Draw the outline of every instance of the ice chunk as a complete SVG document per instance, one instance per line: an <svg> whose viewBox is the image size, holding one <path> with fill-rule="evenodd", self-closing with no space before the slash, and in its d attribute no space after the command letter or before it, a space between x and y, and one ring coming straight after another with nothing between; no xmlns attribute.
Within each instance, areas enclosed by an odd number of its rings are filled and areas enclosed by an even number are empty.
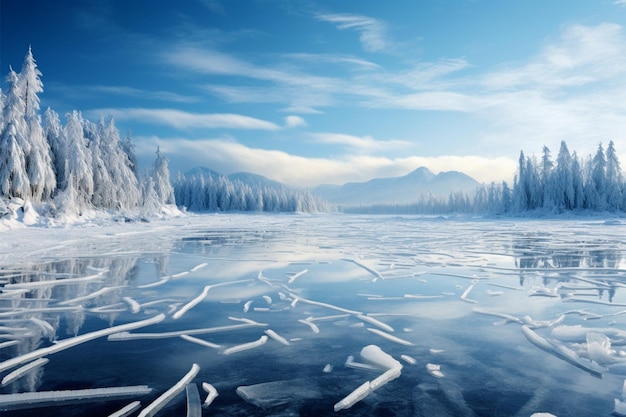
<svg viewBox="0 0 626 417"><path fill-rule="evenodd" d="M0 343L0 349L6 348L12 346L19 344L21 342L18 340L11 340L9 341L8 341Z"/></svg>
<svg viewBox="0 0 626 417"><path fill-rule="evenodd" d="M404 339L395 336L377 329L369 328L367 328L367 330L380 336L386 339L399 344L407 346L413 346L413 343Z"/></svg>
<svg viewBox="0 0 626 417"><path fill-rule="evenodd" d="M400 377L402 369L402 365L392 368L388 370L381 375L370 382L370 387L371 391L377 390L377 389L391 381Z"/></svg>
<svg viewBox="0 0 626 417"><path fill-rule="evenodd" d="M297 321L299 322L308 325L314 333L319 334L320 330L318 326L309 320L301 319Z"/></svg>
<svg viewBox="0 0 626 417"><path fill-rule="evenodd" d="M323 369L322 372L327 373L331 373L333 370L333 366L329 364L326 364Z"/></svg>
<svg viewBox="0 0 626 417"><path fill-rule="evenodd" d="M269 337L282 344L288 346L290 345L289 341L288 341L283 337L279 335L274 331L272 329L268 329L264 331Z"/></svg>
<svg viewBox="0 0 626 417"><path fill-rule="evenodd" d="M202 410L199 392L196 383L188 383L185 388L186 392L187 402L187 417L202 417Z"/></svg>
<svg viewBox="0 0 626 417"><path fill-rule="evenodd" d="M268 339L268 335L262 335L259 339L255 341L242 344L233 346L224 350L221 354L228 355L240 352L247 350L253 349L261 346L265 344Z"/></svg>
<svg viewBox="0 0 626 417"><path fill-rule="evenodd" d="M370 382L366 381L360 386L334 405L334 411L337 412L341 410L351 408L355 404L365 398L369 395L371 391Z"/></svg>
<svg viewBox="0 0 626 417"><path fill-rule="evenodd" d="M50 361L46 358L40 358L13 371L5 376L0 383L3 387L20 378L32 370L44 365Z"/></svg>
<svg viewBox="0 0 626 417"><path fill-rule="evenodd" d="M390 326L385 323L384 323L373 317L366 315L358 314L360 315L356 315L356 317L363 321L373 325L380 328L381 329L388 332L394 332L394 329Z"/></svg>
<svg viewBox="0 0 626 417"><path fill-rule="evenodd" d="M214 399L219 395L215 387L211 384L204 382L203 381L202 386L203 390L207 393L207 396L203 404L206 407L210 406Z"/></svg>
<svg viewBox="0 0 626 417"><path fill-rule="evenodd" d="M348 309L330 304L302 298L297 295L293 293L289 294L294 298L293 307L297 301L307 304L326 308L331 309L345 313L357 315L364 313L357 311Z"/></svg>
<svg viewBox="0 0 626 417"><path fill-rule="evenodd" d="M247 402L266 409L287 404L292 404L298 401L317 399L322 398L322 393L317 385L307 378L297 379L274 381L246 386L240 386L236 389L236 393Z"/></svg>
<svg viewBox="0 0 626 417"><path fill-rule="evenodd" d="M217 349L221 348L221 345L213 343L191 336L185 334L179 336L184 340L204 346L212 348Z"/></svg>
<svg viewBox="0 0 626 417"><path fill-rule="evenodd" d="M190 370L177 383L147 406L139 413L138 417L149 417L153 416L166 405L178 394L182 392L185 388L195 377L198 373L200 369L199 365L193 364Z"/></svg>
<svg viewBox="0 0 626 417"><path fill-rule="evenodd" d="M249 328L254 327L264 327L268 324L253 322L251 323L245 323L233 325L218 326L209 328L190 329L178 331L155 333L140 333L120 332L116 332L108 337L108 341L121 341L145 339L155 339L179 337L183 335L194 335L224 332Z"/></svg>
<svg viewBox="0 0 626 417"><path fill-rule="evenodd" d="M609 338L605 335L600 333L591 332L587 334L587 352L589 359L593 360L601 364L610 364L616 362L615 351L611 349L611 343Z"/></svg>
<svg viewBox="0 0 626 417"><path fill-rule="evenodd" d="M363 347L360 353L362 359L366 361L366 362L379 368L379 369L386 370L394 368L402 368L401 363L385 352L377 345L370 345Z"/></svg>
<svg viewBox="0 0 626 417"><path fill-rule="evenodd" d="M379 279L384 280L383 276L380 273L380 272L356 260L350 259L343 259L344 261L351 262L369 272L376 278L374 279Z"/></svg>
<svg viewBox="0 0 626 417"><path fill-rule="evenodd" d="M243 312L246 313L249 311L250 307L253 302L253 300L250 300L245 303L243 308Z"/></svg>
<svg viewBox="0 0 626 417"><path fill-rule="evenodd" d="M626 415L626 402L622 401L618 399L614 399L614 410L613 414L618 416L625 417Z"/></svg>
<svg viewBox="0 0 626 417"><path fill-rule="evenodd" d="M558 417L553 414L545 412L540 412L536 413L534 413L529 417Z"/></svg>
<svg viewBox="0 0 626 417"><path fill-rule="evenodd" d="M351 355L347 357L347 358L344 365L347 367L355 369L359 369L378 372L380 369L379 367L369 364L357 362L354 361L354 357Z"/></svg>
<svg viewBox="0 0 626 417"><path fill-rule="evenodd" d="M460 298L462 300L466 302L473 303L477 303L477 301L472 299L467 298L467 297L473 288L474 287L474 283L473 283L469 285L462 294Z"/></svg>
<svg viewBox="0 0 626 417"><path fill-rule="evenodd" d="M123 297L123 300L127 303L129 304L132 313L137 313L140 311L141 307L139 303L137 301L130 297Z"/></svg>
<svg viewBox="0 0 626 417"><path fill-rule="evenodd" d="M189 310L204 300L208 294L208 293L211 288L210 284L204 287L204 288L200 295L199 295L190 301L186 304L179 310L171 316L175 319L179 319L181 317Z"/></svg>
<svg viewBox="0 0 626 417"><path fill-rule="evenodd" d="M99 399L114 400L149 394L153 390L145 385L134 386L73 390L32 392L0 395L0 410L12 410L30 408L46 407L56 405L61 405L69 403L88 402L92 402Z"/></svg>
<svg viewBox="0 0 626 417"><path fill-rule="evenodd" d="M139 401L134 401L117 411L109 415L108 417L126 417L132 414L136 411L141 407L141 402Z"/></svg>
<svg viewBox="0 0 626 417"><path fill-rule="evenodd" d="M190 272L195 272L208 266L208 263L201 263L201 264L194 266L196 267L191 268Z"/></svg>
<svg viewBox="0 0 626 417"><path fill-rule="evenodd" d="M308 269L304 269L304 270L299 272L292 275L291 276L288 281L288 284L292 284L295 280L308 272Z"/></svg>
<svg viewBox="0 0 626 417"><path fill-rule="evenodd" d="M427 371L432 375L438 378L443 378L444 376L440 369L440 365L437 364L427 363L426 366Z"/></svg>
<svg viewBox="0 0 626 417"><path fill-rule="evenodd" d="M606 369L600 366L595 362L579 357L575 352L563 345L559 344L555 341L549 341L539 335L525 325L522 325L522 331L527 339L538 347L552 354L557 357L570 363L577 367L586 371L592 375L601 378Z"/></svg>
<svg viewBox="0 0 626 417"><path fill-rule="evenodd" d="M58 352L88 341L120 332L137 329L143 327L158 323L165 319L165 315L160 314L151 318L139 321L111 327L70 338L59 341L55 344L48 347L38 349L2 362L0 362L0 373L26 362Z"/></svg>
<svg viewBox="0 0 626 417"><path fill-rule="evenodd" d="M490 311L476 307L472 310L476 313L484 315L488 315L496 317L503 318L508 322L514 322L522 324L522 320L519 318L515 316L505 313Z"/></svg>
<svg viewBox="0 0 626 417"><path fill-rule="evenodd" d="M84 296L71 299L60 302L56 304L60 306L65 305L77 304L91 299L96 298L102 295L115 290L124 288L127 286L118 286L114 287L104 287L90 294Z"/></svg>
<svg viewBox="0 0 626 417"><path fill-rule="evenodd" d="M402 359L409 364L414 365L417 363L416 359L408 355L404 354L400 356L401 358Z"/></svg>

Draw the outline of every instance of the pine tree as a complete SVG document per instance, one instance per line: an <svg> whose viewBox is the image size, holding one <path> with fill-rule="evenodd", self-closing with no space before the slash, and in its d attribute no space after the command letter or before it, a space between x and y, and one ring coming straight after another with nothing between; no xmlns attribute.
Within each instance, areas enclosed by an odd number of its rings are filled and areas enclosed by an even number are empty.
<svg viewBox="0 0 626 417"><path fill-rule="evenodd" d="M575 207L574 183L572 159L565 141L561 141L560 149L557 159L557 165L555 171L555 187L554 191L556 208L560 209L571 210Z"/></svg>
<svg viewBox="0 0 626 417"><path fill-rule="evenodd" d="M170 181L170 174L168 166L168 160L160 152L160 150L157 146L156 156L157 154L153 167L152 176L154 183L155 190L159 200L163 204L175 204L174 191Z"/></svg>
<svg viewBox="0 0 626 417"><path fill-rule="evenodd" d="M7 76L8 91L4 101L3 114L4 126L0 136L0 174L2 191L4 195L26 198L30 197L31 190L27 170L26 154L30 152L30 147L26 139L27 130L24 118L24 102L19 90L19 83L18 76L11 68Z"/></svg>
<svg viewBox="0 0 626 417"><path fill-rule="evenodd" d="M75 190L77 198L76 204L83 206L90 204L94 191L94 178L92 166L92 159L90 151L87 147L87 140L84 135L83 126L83 119L79 112L75 111L67 115L67 120L64 130L64 135L66 139L66 154L59 156L66 162L64 170L65 177L62 182L67 188L71 182Z"/></svg>
<svg viewBox="0 0 626 417"><path fill-rule="evenodd" d="M610 141L606 151L606 187L607 205L610 210L621 210L623 207L623 179L619 159L615 150L613 141Z"/></svg>
<svg viewBox="0 0 626 417"><path fill-rule="evenodd" d="M45 138L39 114L40 108L40 101L38 94L43 92L43 84L40 78L41 74L33 57L31 48L29 48L24 60L17 82L18 91L22 98L24 107L22 115L25 126L25 139L29 145L25 150L26 169L28 174L31 189L29 194L35 202L50 198L56 187L56 180L52 166L52 158L49 144Z"/></svg>
<svg viewBox="0 0 626 417"><path fill-rule="evenodd" d="M573 209L580 209L584 208L585 200L584 184L583 173L580 161L575 151L574 151L572 155L572 163L571 167L572 179L573 188L574 192Z"/></svg>
<svg viewBox="0 0 626 417"><path fill-rule="evenodd" d="M607 198L606 161L602 143L600 143L596 153L590 163L589 176L587 182L585 195L587 200L586 207L594 210L607 210Z"/></svg>
<svg viewBox="0 0 626 417"><path fill-rule="evenodd" d="M529 209L529 192L527 188L526 167L526 159L523 151L520 151L520 155L518 161L517 173L514 180L513 201L513 210L517 212L522 212Z"/></svg>

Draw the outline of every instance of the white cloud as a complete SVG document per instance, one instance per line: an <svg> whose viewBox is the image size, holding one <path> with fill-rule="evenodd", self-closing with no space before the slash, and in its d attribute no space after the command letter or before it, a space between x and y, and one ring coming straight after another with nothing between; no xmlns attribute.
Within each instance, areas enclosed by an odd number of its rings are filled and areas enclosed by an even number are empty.
<svg viewBox="0 0 626 417"><path fill-rule="evenodd" d="M390 150L388 149L410 146L410 142L398 140L377 140L370 136L357 136L339 133L311 133L309 136L319 143L345 145L350 148L357 150L369 151L386 150Z"/></svg>
<svg viewBox="0 0 626 417"><path fill-rule="evenodd" d="M181 103L192 103L200 101L200 97L187 96L167 91L151 91L138 89L133 87L121 86L86 86L82 87L73 87L71 88L93 91L99 93L103 93L123 96L143 98L145 99L165 101Z"/></svg>
<svg viewBox="0 0 626 417"><path fill-rule="evenodd" d="M321 64L331 63L332 64L346 64L359 69L373 70L381 67L377 64L372 62L352 55L336 54L324 54L302 53L285 54L285 58L289 58L303 61Z"/></svg>
<svg viewBox="0 0 626 417"><path fill-rule="evenodd" d="M317 14L316 17L319 20L336 24L338 29L350 29L360 32L360 40L364 49L369 52L375 52L385 49L388 45L385 34L386 30L386 25L379 20L364 16L349 14Z"/></svg>
<svg viewBox="0 0 626 417"><path fill-rule="evenodd" d="M159 125L164 125L183 130L202 128L207 129L221 128L232 129L257 130L279 130L279 126L271 122L247 116L237 114L219 113L191 113L173 109L124 108L105 108L101 109L95 109L88 112L91 115L111 115L117 120L132 120Z"/></svg>
<svg viewBox="0 0 626 417"><path fill-rule="evenodd" d="M454 170L461 171L482 182L506 180L511 182L515 168L515 160L506 158L489 158L478 156L457 156L388 158L384 157L364 155L347 155L340 158L316 158L294 155L281 151L248 147L236 141L222 138L194 140L179 138L135 137L137 155L150 163L154 157L154 151L158 145L162 152L170 161L170 167L173 172L188 170L196 166L206 166L224 174L242 171L259 173L270 178L290 185L303 186L313 186L321 184L341 184L353 181L365 181L378 177L402 176L423 165L434 172Z"/></svg>
<svg viewBox="0 0 626 417"><path fill-rule="evenodd" d="M289 128L298 127L302 127L307 126L306 122L302 117L294 115L290 115L286 117L285 118L285 123L286 127L291 127Z"/></svg>

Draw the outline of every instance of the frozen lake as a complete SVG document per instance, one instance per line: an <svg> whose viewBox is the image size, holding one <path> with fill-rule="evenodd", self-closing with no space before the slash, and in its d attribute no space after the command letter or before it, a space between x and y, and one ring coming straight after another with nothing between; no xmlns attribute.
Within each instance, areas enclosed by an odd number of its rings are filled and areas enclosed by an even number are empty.
<svg viewBox="0 0 626 417"><path fill-rule="evenodd" d="M107 416L138 400L128 415L135 416L172 387L180 386L158 415L185 415L188 407L205 416L529 416L540 411L558 416L609 416L623 398L623 386L626 375L626 223L598 218L567 220L475 220L433 217L330 215L232 215L193 216L141 224L117 224L50 229L35 228L2 232L0 244L0 366L0 408L5 416ZM374 344L393 358L390 366L374 363L361 349ZM362 399L335 413L336 404L363 385ZM197 386L201 402L208 396L202 386L219 394L210 405L198 410ZM42 391L41 401L15 394ZM377 378L389 370L394 374L380 385ZM64 391L49 399L50 391Z"/></svg>

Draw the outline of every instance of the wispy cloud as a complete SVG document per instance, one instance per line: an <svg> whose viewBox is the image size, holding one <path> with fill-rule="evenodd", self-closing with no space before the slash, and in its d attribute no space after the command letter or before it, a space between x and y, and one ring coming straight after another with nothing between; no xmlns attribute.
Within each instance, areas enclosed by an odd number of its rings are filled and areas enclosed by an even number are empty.
<svg viewBox="0 0 626 417"><path fill-rule="evenodd" d="M285 58L287 58L311 63L326 64L338 64L347 65L359 69L372 70L380 68L378 64L352 55L336 54L324 54L302 53L285 54Z"/></svg>
<svg viewBox="0 0 626 417"><path fill-rule="evenodd" d="M310 136L313 140L319 143L343 145L354 150L371 152L372 151L387 150L411 146L410 142L399 140L377 140L370 136L357 136L339 133L311 133Z"/></svg>
<svg viewBox="0 0 626 417"><path fill-rule="evenodd" d="M201 101L201 98L196 96L187 96L172 92L166 91L155 91L143 90L132 87L124 86L107 86L101 85L99 86L94 86L72 87L75 89L85 90L99 93L123 96L162 101L181 103L192 103Z"/></svg>
<svg viewBox="0 0 626 417"><path fill-rule="evenodd" d="M615 24L604 23L596 26L572 25L565 28L559 40L546 45L541 52L530 60L527 64L515 67L503 67L486 74L482 80L482 84L488 88L495 89L505 89L531 87L536 88L555 88L578 87L624 74L626 66L626 47L622 33L622 27Z"/></svg>
<svg viewBox="0 0 626 417"><path fill-rule="evenodd" d="M335 24L337 28L342 30L346 29L359 31L360 35L360 40L364 49L369 52L376 52L385 49L388 45L386 38L386 26L382 21L369 17L351 14L317 14L315 17L319 20Z"/></svg>
<svg viewBox="0 0 626 417"><path fill-rule="evenodd" d="M213 129L218 128L252 130L279 130L280 126L267 121L243 115L223 113L192 113L174 109L125 108L103 108L89 111L89 114L102 115L111 115L118 120L131 120L158 125L163 125L182 130L199 129Z"/></svg>

